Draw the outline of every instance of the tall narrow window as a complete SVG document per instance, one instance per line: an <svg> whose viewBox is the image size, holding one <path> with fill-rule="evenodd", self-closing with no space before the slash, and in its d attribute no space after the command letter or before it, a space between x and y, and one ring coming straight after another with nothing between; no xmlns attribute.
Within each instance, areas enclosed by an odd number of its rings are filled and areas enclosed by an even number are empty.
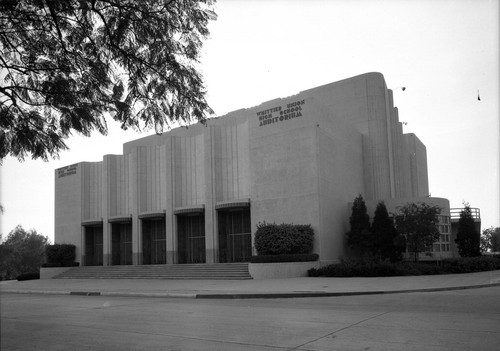
<svg viewBox="0 0 500 351"><path fill-rule="evenodd" d="M142 259L143 264L166 264L166 240L165 221L164 217L162 218L142 219L142 237L143 249Z"/></svg>
<svg viewBox="0 0 500 351"><path fill-rule="evenodd" d="M189 214L177 215L177 221L178 263L205 263L206 258L205 239L205 225L204 214Z"/></svg>
<svg viewBox="0 0 500 351"><path fill-rule="evenodd" d="M233 262L245 262L249 261L252 254L251 232L250 217L250 212L249 208L231 208L227 209L222 209L218 210L218 226L219 248L219 262L224 262L228 263Z"/></svg>
<svg viewBox="0 0 500 351"><path fill-rule="evenodd" d="M112 265L132 265L132 226L131 221L127 223L113 223L111 227L112 233Z"/></svg>
<svg viewBox="0 0 500 351"><path fill-rule="evenodd" d="M103 265L103 231L102 224L98 226L84 226L85 244L85 262L84 260L86 266L92 266Z"/></svg>

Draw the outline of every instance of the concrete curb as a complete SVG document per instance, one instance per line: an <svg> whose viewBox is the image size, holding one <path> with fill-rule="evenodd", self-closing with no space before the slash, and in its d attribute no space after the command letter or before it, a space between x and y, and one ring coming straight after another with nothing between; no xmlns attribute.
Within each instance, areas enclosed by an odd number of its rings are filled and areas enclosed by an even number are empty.
<svg viewBox="0 0 500 351"><path fill-rule="evenodd" d="M72 293L69 291L47 290L16 290L2 289L1 291L0 289L0 293L4 293L23 294L37 294L56 295L69 295Z"/></svg>
<svg viewBox="0 0 500 351"><path fill-rule="evenodd" d="M51 290L1 290L0 293L19 294L31 294L54 295L63 295L86 296L99 296L122 297L151 297L174 298L197 298L197 294L191 293L164 293L142 292L132 292L94 291L73 291Z"/></svg>
<svg viewBox="0 0 500 351"><path fill-rule="evenodd" d="M489 287L500 286L500 283L493 283L489 284L482 284L466 286L443 287L437 288L406 289L400 290L376 291L364 291L342 292L299 292L277 293L239 293L217 294L197 294L196 299L232 299L271 298L294 298L317 297L332 297L349 296L372 295L394 294L403 293L430 292L461 290L482 288Z"/></svg>
<svg viewBox="0 0 500 351"><path fill-rule="evenodd" d="M150 297L173 298L196 298L197 294L191 293L151 293L129 292L131 293L123 292L105 292L101 293L102 296L123 297Z"/></svg>
<svg viewBox="0 0 500 351"><path fill-rule="evenodd" d="M250 293L190 293L134 292L112 291L73 291L51 290L2 290L1 293L32 294L66 295L89 296L131 297L148 297L171 298L219 299L260 299L283 298L331 297L350 296L373 295L425 292L431 292L474 289L489 287L500 286L500 282L495 283L479 284L475 285L414 289L363 291L329 292L316 291L308 292L264 292L260 293L256 292Z"/></svg>

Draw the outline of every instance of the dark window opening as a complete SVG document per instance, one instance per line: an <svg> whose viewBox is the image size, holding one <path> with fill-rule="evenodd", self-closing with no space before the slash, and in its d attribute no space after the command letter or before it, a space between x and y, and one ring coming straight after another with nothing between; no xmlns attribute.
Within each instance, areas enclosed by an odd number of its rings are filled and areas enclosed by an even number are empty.
<svg viewBox="0 0 500 351"><path fill-rule="evenodd" d="M86 266L96 266L103 265L103 230L102 226L84 226L85 244L85 257L84 261Z"/></svg>
<svg viewBox="0 0 500 351"><path fill-rule="evenodd" d="M166 264L166 243L165 218L156 218L152 219L142 220L142 264Z"/></svg>
<svg viewBox="0 0 500 351"><path fill-rule="evenodd" d="M112 265L132 265L132 223L113 223L111 227L112 233Z"/></svg>
<svg viewBox="0 0 500 351"><path fill-rule="evenodd" d="M248 262L252 254L250 211L248 208L237 208L233 209L228 209L218 210L218 227L219 249L219 262L223 263L240 262Z"/></svg>
<svg viewBox="0 0 500 351"><path fill-rule="evenodd" d="M178 263L206 263L205 235L205 222L203 214L184 214L182 215L177 215L177 221Z"/></svg>

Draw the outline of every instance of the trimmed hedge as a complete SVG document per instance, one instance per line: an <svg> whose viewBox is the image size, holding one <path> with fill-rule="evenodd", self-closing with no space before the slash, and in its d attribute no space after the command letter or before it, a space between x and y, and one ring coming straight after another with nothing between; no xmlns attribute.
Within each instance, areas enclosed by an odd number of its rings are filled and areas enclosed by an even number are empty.
<svg viewBox="0 0 500 351"><path fill-rule="evenodd" d="M38 272L31 272L29 273L24 273L17 276L16 279L19 281L31 280L40 279L40 273Z"/></svg>
<svg viewBox="0 0 500 351"><path fill-rule="evenodd" d="M500 256L481 256L479 257L468 257L449 259L444 260L440 263L443 270L446 270L446 273L464 273L485 271L496 270L500 270Z"/></svg>
<svg viewBox="0 0 500 351"><path fill-rule="evenodd" d="M419 262L421 263L407 262L394 263L386 262L379 262L356 260L344 260L340 263L326 266L317 269L313 268L307 271L310 277L317 277L321 276L330 277L372 277L395 276L428 275L463 273L468 273L500 269L500 256L447 259L431 263Z"/></svg>
<svg viewBox="0 0 500 351"><path fill-rule="evenodd" d="M46 245L46 253L47 263L51 265L56 264L59 266L51 266L54 267L69 267L74 265L76 256L76 249L75 245L69 244L56 244L52 245Z"/></svg>
<svg viewBox="0 0 500 351"><path fill-rule="evenodd" d="M311 252L313 248L314 236L314 232L311 225L303 225L285 224L285 223L278 225L274 223L272 224L268 224L264 222L257 225L257 230L255 234L255 247L259 255L279 255L302 254L306 254Z"/></svg>
<svg viewBox="0 0 500 351"><path fill-rule="evenodd" d="M278 255L270 255L252 256L250 260L251 263L267 263L290 262L306 262L317 261L319 257L318 254L300 254Z"/></svg>

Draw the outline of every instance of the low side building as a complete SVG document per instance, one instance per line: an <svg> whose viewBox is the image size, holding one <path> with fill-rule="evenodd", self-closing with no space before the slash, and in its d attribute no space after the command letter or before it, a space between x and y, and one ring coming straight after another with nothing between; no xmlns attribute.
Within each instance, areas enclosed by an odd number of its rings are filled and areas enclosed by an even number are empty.
<svg viewBox="0 0 500 351"><path fill-rule="evenodd" d="M425 145L413 134L404 134L392 94L380 73L369 73L304 91L296 95L265 102L258 106L232 112L222 117L210 119L205 123L175 129L160 135L152 135L124 144L122 155L104 155L102 162L82 162L55 170L55 242L75 244L82 265L205 263L247 261L254 252L253 238L258 222L311 224L315 231L314 249L323 263L334 262L345 255L345 234L348 230L350 211L348 204L361 193L367 201L395 201L402 199L433 201L429 194ZM449 203L437 199L445 208L444 212L449 218Z"/></svg>
<svg viewBox="0 0 500 351"><path fill-rule="evenodd" d="M449 199L433 197L420 197L418 198L396 198L383 200L383 201L391 218L398 213L399 208L411 203L426 204L432 206L437 206L442 210L438 216L438 227L440 234L439 238L433 245L423 252L419 253L419 260L423 261L440 260L459 256L454 240L456 236L452 236L452 225ZM373 220L374 213L377 205L380 201L367 201L366 206L371 219ZM406 252L403 259L414 260L413 253Z"/></svg>

